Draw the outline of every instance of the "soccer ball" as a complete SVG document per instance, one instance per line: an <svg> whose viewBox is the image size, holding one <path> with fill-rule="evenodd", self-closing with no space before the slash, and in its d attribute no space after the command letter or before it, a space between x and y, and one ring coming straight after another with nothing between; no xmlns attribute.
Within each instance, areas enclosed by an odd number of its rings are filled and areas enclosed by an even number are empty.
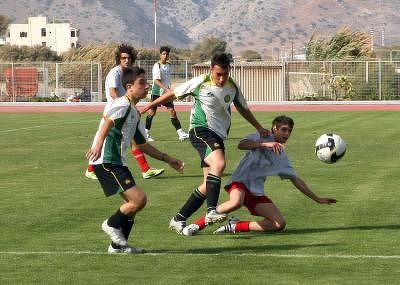
<svg viewBox="0 0 400 285"><path fill-rule="evenodd" d="M345 155L346 149L346 143L339 135L332 133L328 133L320 136L317 140L315 144L315 152L318 159L323 162L331 164L331 163L335 163L339 160Z"/></svg>

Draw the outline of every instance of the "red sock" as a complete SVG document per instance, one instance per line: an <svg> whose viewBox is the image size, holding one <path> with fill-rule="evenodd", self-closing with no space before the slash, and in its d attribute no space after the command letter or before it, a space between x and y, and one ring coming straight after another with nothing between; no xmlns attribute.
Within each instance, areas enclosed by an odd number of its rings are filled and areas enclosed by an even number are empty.
<svg viewBox="0 0 400 285"><path fill-rule="evenodd" d="M203 230L206 226L205 220L205 216L202 217L193 223L199 226L199 230Z"/></svg>
<svg viewBox="0 0 400 285"><path fill-rule="evenodd" d="M89 164L87 168L88 171L90 172L94 172L94 166Z"/></svg>
<svg viewBox="0 0 400 285"><path fill-rule="evenodd" d="M132 150L132 154L135 158L136 159L139 166L142 172L147 172L150 168L150 167L143 152L138 148Z"/></svg>
<svg viewBox="0 0 400 285"><path fill-rule="evenodd" d="M248 232L250 231L249 228L250 221L241 221L237 223L235 228L235 232Z"/></svg>

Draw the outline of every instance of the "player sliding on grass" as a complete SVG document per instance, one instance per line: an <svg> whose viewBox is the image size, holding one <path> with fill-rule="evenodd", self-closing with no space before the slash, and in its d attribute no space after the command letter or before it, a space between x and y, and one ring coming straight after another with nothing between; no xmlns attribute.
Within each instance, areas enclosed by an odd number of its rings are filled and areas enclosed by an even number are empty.
<svg viewBox="0 0 400 285"><path fill-rule="evenodd" d="M103 222L102 229L111 239L111 243L108 249L108 253L140 253L144 251L128 245L127 241L133 225L136 213L145 207L147 199L145 193L137 186L133 177L127 166L127 150L130 146L132 139L147 154L156 159L166 162L177 171L182 172L184 166L183 162L161 152L146 142L146 135L144 127L140 121L140 115L135 106L139 100L146 97L149 88L144 69L136 67L123 68L122 81L123 85L126 89L125 95L107 103L104 110L102 119L92 145L86 156L94 167L94 171L107 197L119 193L122 197L124 202L116 213Z"/></svg>
<svg viewBox="0 0 400 285"><path fill-rule="evenodd" d="M240 221L237 219L232 219L225 225L217 229L214 233L232 233L254 231L261 231L268 232L285 230L286 223L284 218L279 210L269 197L265 196L264 189L264 184L268 176L273 176L277 175L284 179L289 179L296 188L311 199L321 204L330 204L338 202L335 199L318 197L296 173L292 166L284 149L284 144L290 136L293 129L294 123L290 117L284 116L277 116L272 123L272 135L263 138L257 133L249 135L238 143L238 148L247 152L238 165L225 187L226 190L229 194L229 200L217 206L216 210L220 213L226 214L238 209L243 205L247 208L252 215L263 217L261 221ZM183 235L194 235L206 227L205 218L204 216L193 224L189 225L183 229Z"/></svg>
<svg viewBox="0 0 400 285"><path fill-rule="evenodd" d="M233 103L241 116L249 122L262 135L268 135L269 131L263 128L256 119L248 107L245 99L239 87L229 75L230 69L230 57L224 53L216 53L211 60L210 73L196 77L168 92L142 109L142 113L156 106L177 98L182 99L190 95L194 97L195 101L191 111L189 137L192 146L198 151L201 161L201 166L203 170L203 183L195 189L181 209L171 220L169 227L180 234L186 225L186 220L201 207L205 199L207 199L207 207L206 222L210 224L225 220L226 215L219 213L216 209L220 191L221 179L225 166L224 141L227 137L231 124L231 104Z"/></svg>

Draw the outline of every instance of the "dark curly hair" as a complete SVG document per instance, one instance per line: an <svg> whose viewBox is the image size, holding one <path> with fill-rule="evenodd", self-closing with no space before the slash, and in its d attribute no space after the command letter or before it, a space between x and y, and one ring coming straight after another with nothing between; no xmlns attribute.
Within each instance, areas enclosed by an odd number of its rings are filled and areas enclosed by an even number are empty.
<svg viewBox="0 0 400 285"><path fill-rule="evenodd" d="M137 57L137 52L134 47L126 44L122 44L118 46L116 51L115 54L115 64L118 65L120 64L121 55L122 53L126 53L131 56L132 62L133 63L134 63Z"/></svg>

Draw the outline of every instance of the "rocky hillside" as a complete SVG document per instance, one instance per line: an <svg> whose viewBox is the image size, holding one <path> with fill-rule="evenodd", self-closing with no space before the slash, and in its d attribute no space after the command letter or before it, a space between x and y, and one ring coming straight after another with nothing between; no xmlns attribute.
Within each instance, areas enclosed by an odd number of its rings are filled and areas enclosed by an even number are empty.
<svg viewBox="0 0 400 285"><path fill-rule="evenodd" d="M263 0L221 0L217 1L205 0L157 0L157 45L167 44L179 47L186 47L207 37L214 36L226 40L233 54L249 48L265 55L272 55L279 52L292 52L301 53L302 48L313 32L328 38L342 26L349 25L355 30L369 32L374 29L374 43L378 46L383 42L387 45L400 42L400 14L397 0ZM128 41L139 47L154 47L154 0L71 0L67 1L57 0L0 0L0 13L11 18L13 23L25 23L28 16L45 15L51 20L64 18L80 29L81 43L86 44L92 42L100 43Z"/></svg>

